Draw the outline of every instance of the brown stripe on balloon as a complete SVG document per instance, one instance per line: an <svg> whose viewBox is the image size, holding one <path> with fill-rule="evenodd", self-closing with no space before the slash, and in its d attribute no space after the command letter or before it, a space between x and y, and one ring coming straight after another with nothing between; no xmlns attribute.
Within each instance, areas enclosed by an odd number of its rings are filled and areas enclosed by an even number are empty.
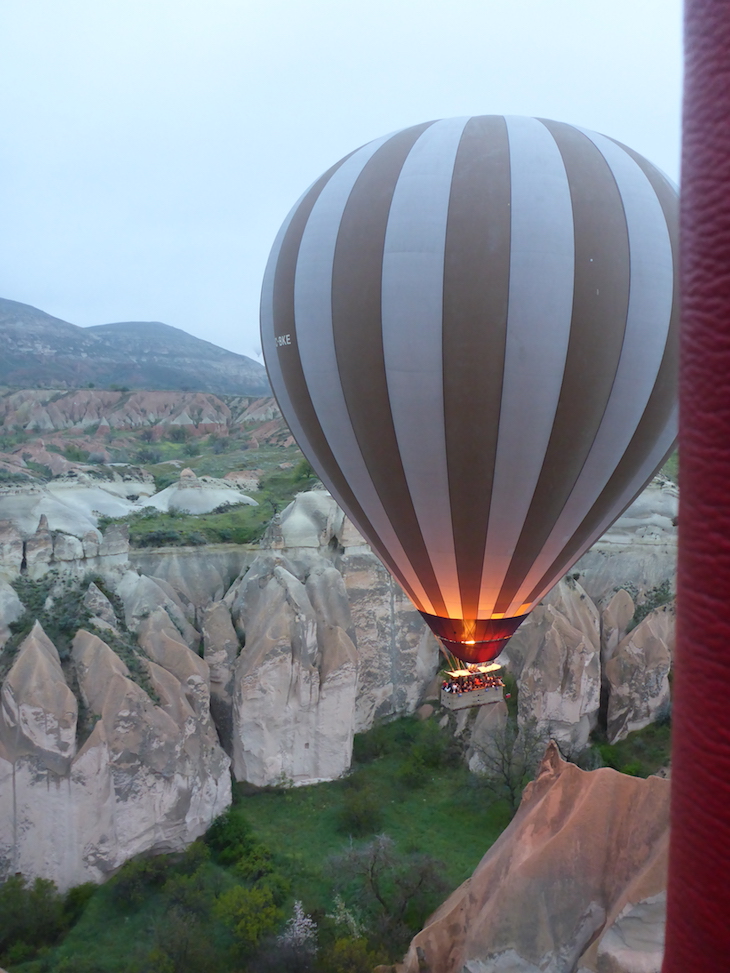
<svg viewBox="0 0 730 973"><path fill-rule="evenodd" d="M628 232L622 201L613 174L599 150L586 136L567 124L540 119L554 137L565 165L573 210L575 249L574 297L565 369L553 427L531 505L493 611L506 613L527 573L543 547L576 482L598 432L612 388L621 353L628 311L630 268Z"/></svg>
<svg viewBox="0 0 730 973"><path fill-rule="evenodd" d="M446 608L416 516L402 465L390 408L383 349L381 315L382 265L386 229L394 188L406 158L417 139L432 123L428 122L397 133L380 147L364 167L351 192L340 222L332 271L332 310L333 334L341 384L353 430L365 464L386 515L397 528L399 540L437 614L446 614Z"/></svg>
<svg viewBox="0 0 730 973"><path fill-rule="evenodd" d="M625 146L621 145L641 167L654 189L663 211L670 239L673 262L673 301L666 346L655 384L642 417L627 448L604 489L571 538L524 602L529 604L538 597L557 572L567 571L582 553L584 547L612 509L635 475L645 457L651 452L666 426L676 401L678 376L680 307L679 300L679 201L676 193L662 174L646 160ZM616 518L632 503L644 488L645 484L622 509L616 511ZM661 469L666 457L656 468Z"/></svg>
<svg viewBox="0 0 730 973"><path fill-rule="evenodd" d="M510 158L506 124L502 116L472 117L465 127L455 159L446 233L443 296L443 375L445 432L451 514L463 617L477 618L495 463L504 366L510 270Z"/></svg>
<svg viewBox="0 0 730 973"><path fill-rule="evenodd" d="M299 204L282 242L276 266L273 290L272 311L275 335L290 335L290 343L277 349L282 376L293 407L315 455L309 458L338 493L353 519L359 525L378 555L414 602L418 604L419 600L391 557L347 483L325 437L310 396L299 355L294 307L294 289L297 260L303 234L312 209L324 188L336 171L351 156L346 156L317 180Z"/></svg>

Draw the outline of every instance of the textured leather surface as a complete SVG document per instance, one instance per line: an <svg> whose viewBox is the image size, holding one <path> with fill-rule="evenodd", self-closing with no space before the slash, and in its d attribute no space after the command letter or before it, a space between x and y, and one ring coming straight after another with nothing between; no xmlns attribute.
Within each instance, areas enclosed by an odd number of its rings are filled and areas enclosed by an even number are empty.
<svg viewBox="0 0 730 973"><path fill-rule="evenodd" d="M681 219L682 250L683 326L680 390L680 488L678 602L678 629L674 689L670 874L667 935L663 973L717 973L730 970L730 4L725 0L686 0L686 61Z"/></svg>

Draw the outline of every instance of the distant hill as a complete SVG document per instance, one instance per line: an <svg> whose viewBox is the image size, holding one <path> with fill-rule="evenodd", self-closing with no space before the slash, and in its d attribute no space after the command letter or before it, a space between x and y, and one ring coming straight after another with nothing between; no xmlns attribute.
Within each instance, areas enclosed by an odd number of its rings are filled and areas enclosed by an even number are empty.
<svg viewBox="0 0 730 973"><path fill-rule="evenodd" d="M230 352L161 322L122 322L83 328L56 318L32 306L0 298L0 384L23 387L79 388L93 383L98 387L125 386L131 389L164 389L261 396L271 393L264 366L247 357Z"/></svg>

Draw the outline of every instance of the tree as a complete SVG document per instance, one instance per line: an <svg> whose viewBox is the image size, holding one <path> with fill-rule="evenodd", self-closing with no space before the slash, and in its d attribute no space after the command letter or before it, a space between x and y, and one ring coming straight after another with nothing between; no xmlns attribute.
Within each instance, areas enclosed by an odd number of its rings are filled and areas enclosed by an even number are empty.
<svg viewBox="0 0 730 973"><path fill-rule="evenodd" d="M443 876L443 864L430 856L421 854L403 854L397 851L393 839L383 833L363 846L350 845L346 852L329 860L343 892L358 901L363 910L371 916L373 921L369 925L378 929L380 942L390 945L405 945L413 932L420 928L447 889Z"/></svg>
<svg viewBox="0 0 730 973"><path fill-rule="evenodd" d="M237 950L244 955L249 953L259 945L262 939L276 927L282 918L281 911L275 904L271 889L259 887L249 888L242 886L235 886L222 894L217 900L214 911L216 915L229 929L233 937Z"/></svg>
<svg viewBox="0 0 730 973"><path fill-rule="evenodd" d="M539 733L534 722L527 722L519 728L515 718L509 716L503 724L494 726L484 739L471 742L472 749L479 755L481 767L477 774L481 785L499 799L505 800L513 814L517 810L525 785L533 779L545 750L546 742Z"/></svg>

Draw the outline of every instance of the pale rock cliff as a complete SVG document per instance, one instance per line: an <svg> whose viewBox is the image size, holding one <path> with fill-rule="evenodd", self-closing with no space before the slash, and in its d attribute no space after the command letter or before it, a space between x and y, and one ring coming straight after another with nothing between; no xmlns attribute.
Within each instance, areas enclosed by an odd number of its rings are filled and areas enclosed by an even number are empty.
<svg viewBox="0 0 730 973"><path fill-rule="evenodd" d="M346 632L320 612L320 621L305 586L283 563L284 559L274 554L259 558L246 575L237 601L240 622L245 632L245 643L234 669L233 748L235 777L261 785L279 780L301 783L338 777L349 768L354 728L353 714L357 688L357 664L355 648Z"/></svg>
<svg viewBox="0 0 730 973"><path fill-rule="evenodd" d="M625 588L637 602L642 602L648 592L667 583L674 590L677 558L677 523L679 498L677 486L662 475L657 475L642 493L615 523L571 569L571 573L578 574L581 585L597 605L604 606L620 588Z"/></svg>
<svg viewBox="0 0 730 973"><path fill-rule="evenodd" d="M211 714L217 728L222 745L230 756L233 752L233 694L234 686L233 671L240 649L240 643L227 606L221 601L217 601L203 609L201 623L205 660L208 664L210 673L210 698Z"/></svg>
<svg viewBox="0 0 730 973"><path fill-rule="evenodd" d="M182 849L203 832L230 802L229 760L218 744L198 685L191 685L191 665L184 683L169 670L148 662L149 679L161 702L156 705L145 691L129 678L129 670L116 653L97 635L81 630L74 638L72 660L82 701L94 726L89 736L77 751L77 701L68 686L55 648L37 624L21 647L3 686L0 737L0 869L4 875L17 871L53 879L63 889L88 880L99 881L136 853ZM179 652L190 652L181 642Z"/></svg>
<svg viewBox="0 0 730 973"><path fill-rule="evenodd" d="M671 667L674 644L675 614L673 606L663 606L652 611L621 641L605 668L606 678L610 688L607 719L608 742L616 742L631 732L642 728L670 712L669 672Z"/></svg>
<svg viewBox="0 0 730 973"><path fill-rule="evenodd" d="M504 657L519 679L518 719L521 726L532 722L541 735L558 741L567 752L579 752L587 745L590 732L596 726L600 702L601 673L600 664L600 621L597 609L574 579L564 579L532 613L519 629L505 650Z"/></svg>
<svg viewBox="0 0 730 973"><path fill-rule="evenodd" d="M274 522L263 540L261 553L224 597L238 633L245 643L234 672L234 773L257 783L287 776L298 782L341 774L349 765L352 734L369 728L376 719L414 711L434 677L439 659L436 641L413 606L327 492L320 490L299 495ZM321 727L313 739L305 740L295 761L278 752L283 745L274 731L280 720L288 727L297 707L302 708L301 720ZM254 659L266 659L268 678L266 693L256 684ZM328 732L336 743L326 747L326 760L318 753ZM297 689L286 695L286 706L282 710L281 693L289 683ZM317 719L302 714L316 707ZM313 664L319 675L304 675Z"/></svg>
<svg viewBox="0 0 730 973"><path fill-rule="evenodd" d="M142 622L158 608L163 608L182 636L189 647L197 649L201 637L191 623L195 616L194 607L185 604L170 584L162 579L139 575L132 571L127 571L118 583L116 590L123 602L126 626L137 633Z"/></svg>
<svg viewBox="0 0 730 973"><path fill-rule="evenodd" d="M562 761L554 744L550 745L536 780L526 788L517 815L478 865L473 875L444 902L413 940L399 973L622 973L659 973L661 967L669 819L669 783L659 778L636 779L605 768L588 773Z"/></svg>
<svg viewBox="0 0 730 973"><path fill-rule="evenodd" d="M601 613L601 659L604 667L613 656L619 644L625 636L633 619L636 609L633 600L627 591L621 589L615 593Z"/></svg>
<svg viewBox="0 0 730 973"><path fill-rule="evenodd" d="M0 738L8 751L19 757L33 756L58 773L66 773L76 752L76 730L78 706L73 693L66 683L56 648L37 621L31 632L22 643L12 666L4 681L0 695Z"/></svg>
<svg viewBox="0 0 730 973"><path fill-rule="evenodd" d="M8 582L4 580L0 577L0 650L3 647L10 636L10 625L21 617L24 612L24 607L20 599L15 591Z"/></svg>

